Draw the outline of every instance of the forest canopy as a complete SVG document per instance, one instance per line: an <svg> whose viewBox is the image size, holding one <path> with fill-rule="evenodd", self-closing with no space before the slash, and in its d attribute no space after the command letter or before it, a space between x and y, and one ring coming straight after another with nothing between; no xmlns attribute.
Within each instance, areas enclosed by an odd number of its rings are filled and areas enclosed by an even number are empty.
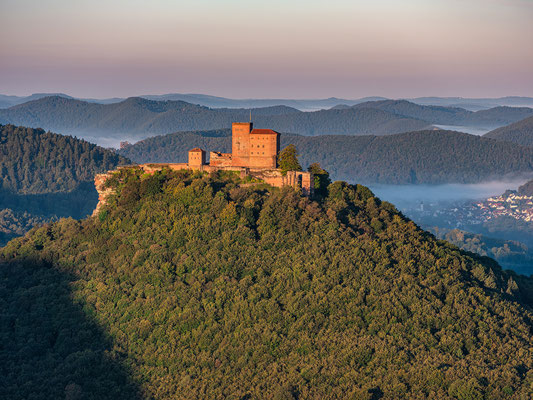
<svg viewBox="0 0 533 400"><path fill-rule="evenodd" d="M10 399L61 398L67 393L92 398L235 398L239 399L354 398L433 398L437 399L526 398L531 392L533 364L531 279L503 270L494 261L466 253L418 228L388 203L378 200L367 187L337 182L330 184L324 197L315 200L303 197L291 188L278 189L263 184L241 187L238 175L227 173L204 174L164 170L151 175L132 167L118 172L107 185L116 192L98 216L79 221L65 219L31 231L25 237L13 240L1 252L0 297L5 311L0 315L0 386Z"/></svg>

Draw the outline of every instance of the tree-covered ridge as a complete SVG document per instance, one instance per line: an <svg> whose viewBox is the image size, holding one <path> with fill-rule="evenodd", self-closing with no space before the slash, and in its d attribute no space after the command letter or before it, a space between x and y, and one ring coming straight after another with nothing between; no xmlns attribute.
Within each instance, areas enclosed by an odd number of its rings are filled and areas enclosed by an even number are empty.
<svg viewBox="0 0 533 400"><path fill-rule="evenodd" d="M498 140L510 142L515 143L526 146L533 146L533 117L529 117L515 123L494 130L484 135L486 137Z"/></svg>
<svg viewBox="0 0 533 400"><path fill-rule="evenodd" d="M302 166L306 167L316 161L335 178L368 183L404 184L415 183L473 183L506 177L515 174L520 175L533 173L533 149L454 131L435 130L405 133L385 136L363 136L329 135L314 137L286 134L281 134L281 147L294 144L301 155L300 160ZM186 162L188 149L200 147L206 150L231 151L231 138L222 136L220 130L216 138L212 132L202 132L180 132L146 139L119 151L120 154L136 162Z"/></svg>
<svg viewBox="0 0 533 400"><path fill-rule="evenodd" d="M132 389L123 376L125 370L145 398L234 398L238 399L333 398L432 398L436 399L527 398L531 393L533 363L531 280L503 270L493 261L477 259L419 229L387 203L375 198L366 187L337 182L330 185L327 195L319 202L300 196L292 188L277 189L264 185L240 187L237 176L163 171L152 176L132 168L119 172L108 184L118 192L99 216L81 221L65 219L10 242L2 251L1 300L7 312L1 313L0 385L10 398L59 398L68 390L90 398L132 398ZM46 322L40 321L39 304L53 301L58 279L62 301L72 298L71 313L49 316L58 306L47 309ZM80 321L80 313L104 331L91 337L94 327ZM121 390L106 393L105 389L114 379ZM41 377L54 376L53 380L39 379L36 369L48 366ZM106 362L112 364L107 374L102 374ZM45 330L36 336L34 324ZM16 324L22 311L27 318ZM68 369L55 359L68 361Z"/></svg>
<svg viewBox="0 0 533 400"><path fill-rule="evenodd" d="M96 173L103 172L110 169L114 169L117 165L127 163L126 159L111 151L82 140L49 132L43 130L9 125L0 125L0 165L2 190L18 193L31 194L72 191L78 187L81 182L92 181Z"/></svg>

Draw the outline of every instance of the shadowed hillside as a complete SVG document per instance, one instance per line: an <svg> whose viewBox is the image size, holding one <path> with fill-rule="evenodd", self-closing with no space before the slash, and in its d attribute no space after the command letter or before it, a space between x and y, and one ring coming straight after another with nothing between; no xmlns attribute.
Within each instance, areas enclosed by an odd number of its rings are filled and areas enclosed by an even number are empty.
<svg viewBox="0 0 533 400"><path fill-rule="evenodd" d="M111 399L140 399L139 392L122 363L123 356L88 311L86 300L73 295L73 289L78 285L77 280L69 271L61 268L51 259L33 259L28 255L13 262L0 263L0 302L2 311L0 315L0 389L2 398L11 400L44 399L88 400ZM39 248L37 242L34 247Z"/></svg>

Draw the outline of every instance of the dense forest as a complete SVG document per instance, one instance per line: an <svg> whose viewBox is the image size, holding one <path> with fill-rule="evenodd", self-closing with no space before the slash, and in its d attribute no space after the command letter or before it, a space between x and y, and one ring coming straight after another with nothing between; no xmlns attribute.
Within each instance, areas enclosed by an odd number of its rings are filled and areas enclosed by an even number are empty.
<svg viewBox="0 0 533 400"><path fill-rule="evenodd" d="M13 399L82 398L86 399L155 398L315 399L338 398L376 399L385 398L484 399L528 398L533 377L532 281L501 269L494 261L469 254L423 231L399 213L391 204L379 200L364 186L335 182L328 187L325 197L315 200L303 197L291 188L278 189L263 185L241 187L237 175L162 171L149 176L133 168L119 171L107 185L116 192L98 216L79 221L64 218L14 240L1 250L0 281L0 384L4 396Z"/></svg>
<svg viewBox="0 0 533 400"><path fill-rule="evenodd" d="M75 218L82 218L91 213L97 202L98 197L93 182L95 174L114 168L129 161L113 152L82 140L37 129L7 125L0 125L0 168L2 180L0 190L0 212L3 216L0 220L0 246L13 237L25 232L32 226L50 218L71 216Z"/></svg>
<svg viewBox="0 0 533 400"><path fill-rule="evenodd" d="M147 137L145 136L179 131L230 128L232 122L249 120L250 109L213 109L180 101L154 101L141 98L129 98L121 102L110 104L98 104L60 97L52 96L22 104L6 109L0 109L0 121L6 121L13 124L44 128L63 133L74 134L104 135ZM323 110L312 112L303 112L285 105L252 109L252 115L255 127L307 135L330 134L386 134L410 131L429 127L428 122L403 116L373 108Z"/></svg>
<svg viewBox="0 0 533 400"><path fill-rule="evenodd" d="M126 159L109 150L97 146L91 143L68 136L59 135L39 129L35 129L10 125L0 125L0 166L3 190L24 194L38 194L56 192L66 192L74 190L83 182L92 181L96 173L115 168L119 163L127 163Z"/></svg>
<svg viewBox="0 0 533 400"><path fill-rule="evenodd" d="M496 129L484 135L486 137L498 140L506 141L515 143L526 146L533 146L533 116L522 120L518 122Z"/></svg>
<svg viewBox="0 0 533 400"><path fill-rule="evenodd" d="M472 183L501 178L514 174L533 174L533 149L458 132L440 130L415 132L384 136L357 136L333 135L314 137L285 134L280 135L282 147L292 144L296 145L304 168L314 162L319 162L334 178L365 183L405 184L410 183ZM208 151L231 151L231 132L227 130L227 136L223 137L224 131L208 132L181 132L146 139L120 150L120 154L136 162L186 162L188 149L200 147Z"/></svg>

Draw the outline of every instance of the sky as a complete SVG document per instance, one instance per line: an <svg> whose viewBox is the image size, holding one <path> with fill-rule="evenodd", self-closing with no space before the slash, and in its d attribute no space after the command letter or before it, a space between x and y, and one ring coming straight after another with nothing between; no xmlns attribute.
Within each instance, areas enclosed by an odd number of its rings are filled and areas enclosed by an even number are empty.
<svg viewBox="0 0 533 400"><path fill-rule="evenodd" d="M62 92L78 97L122 97L146 94L181 93L199 93L238 98L358 98L366 96L405 97L431 96L494 97L512 95L533 96L533 0L245 0L193 0L0 0L0 94L27 95L37 92Z"/></svg>

